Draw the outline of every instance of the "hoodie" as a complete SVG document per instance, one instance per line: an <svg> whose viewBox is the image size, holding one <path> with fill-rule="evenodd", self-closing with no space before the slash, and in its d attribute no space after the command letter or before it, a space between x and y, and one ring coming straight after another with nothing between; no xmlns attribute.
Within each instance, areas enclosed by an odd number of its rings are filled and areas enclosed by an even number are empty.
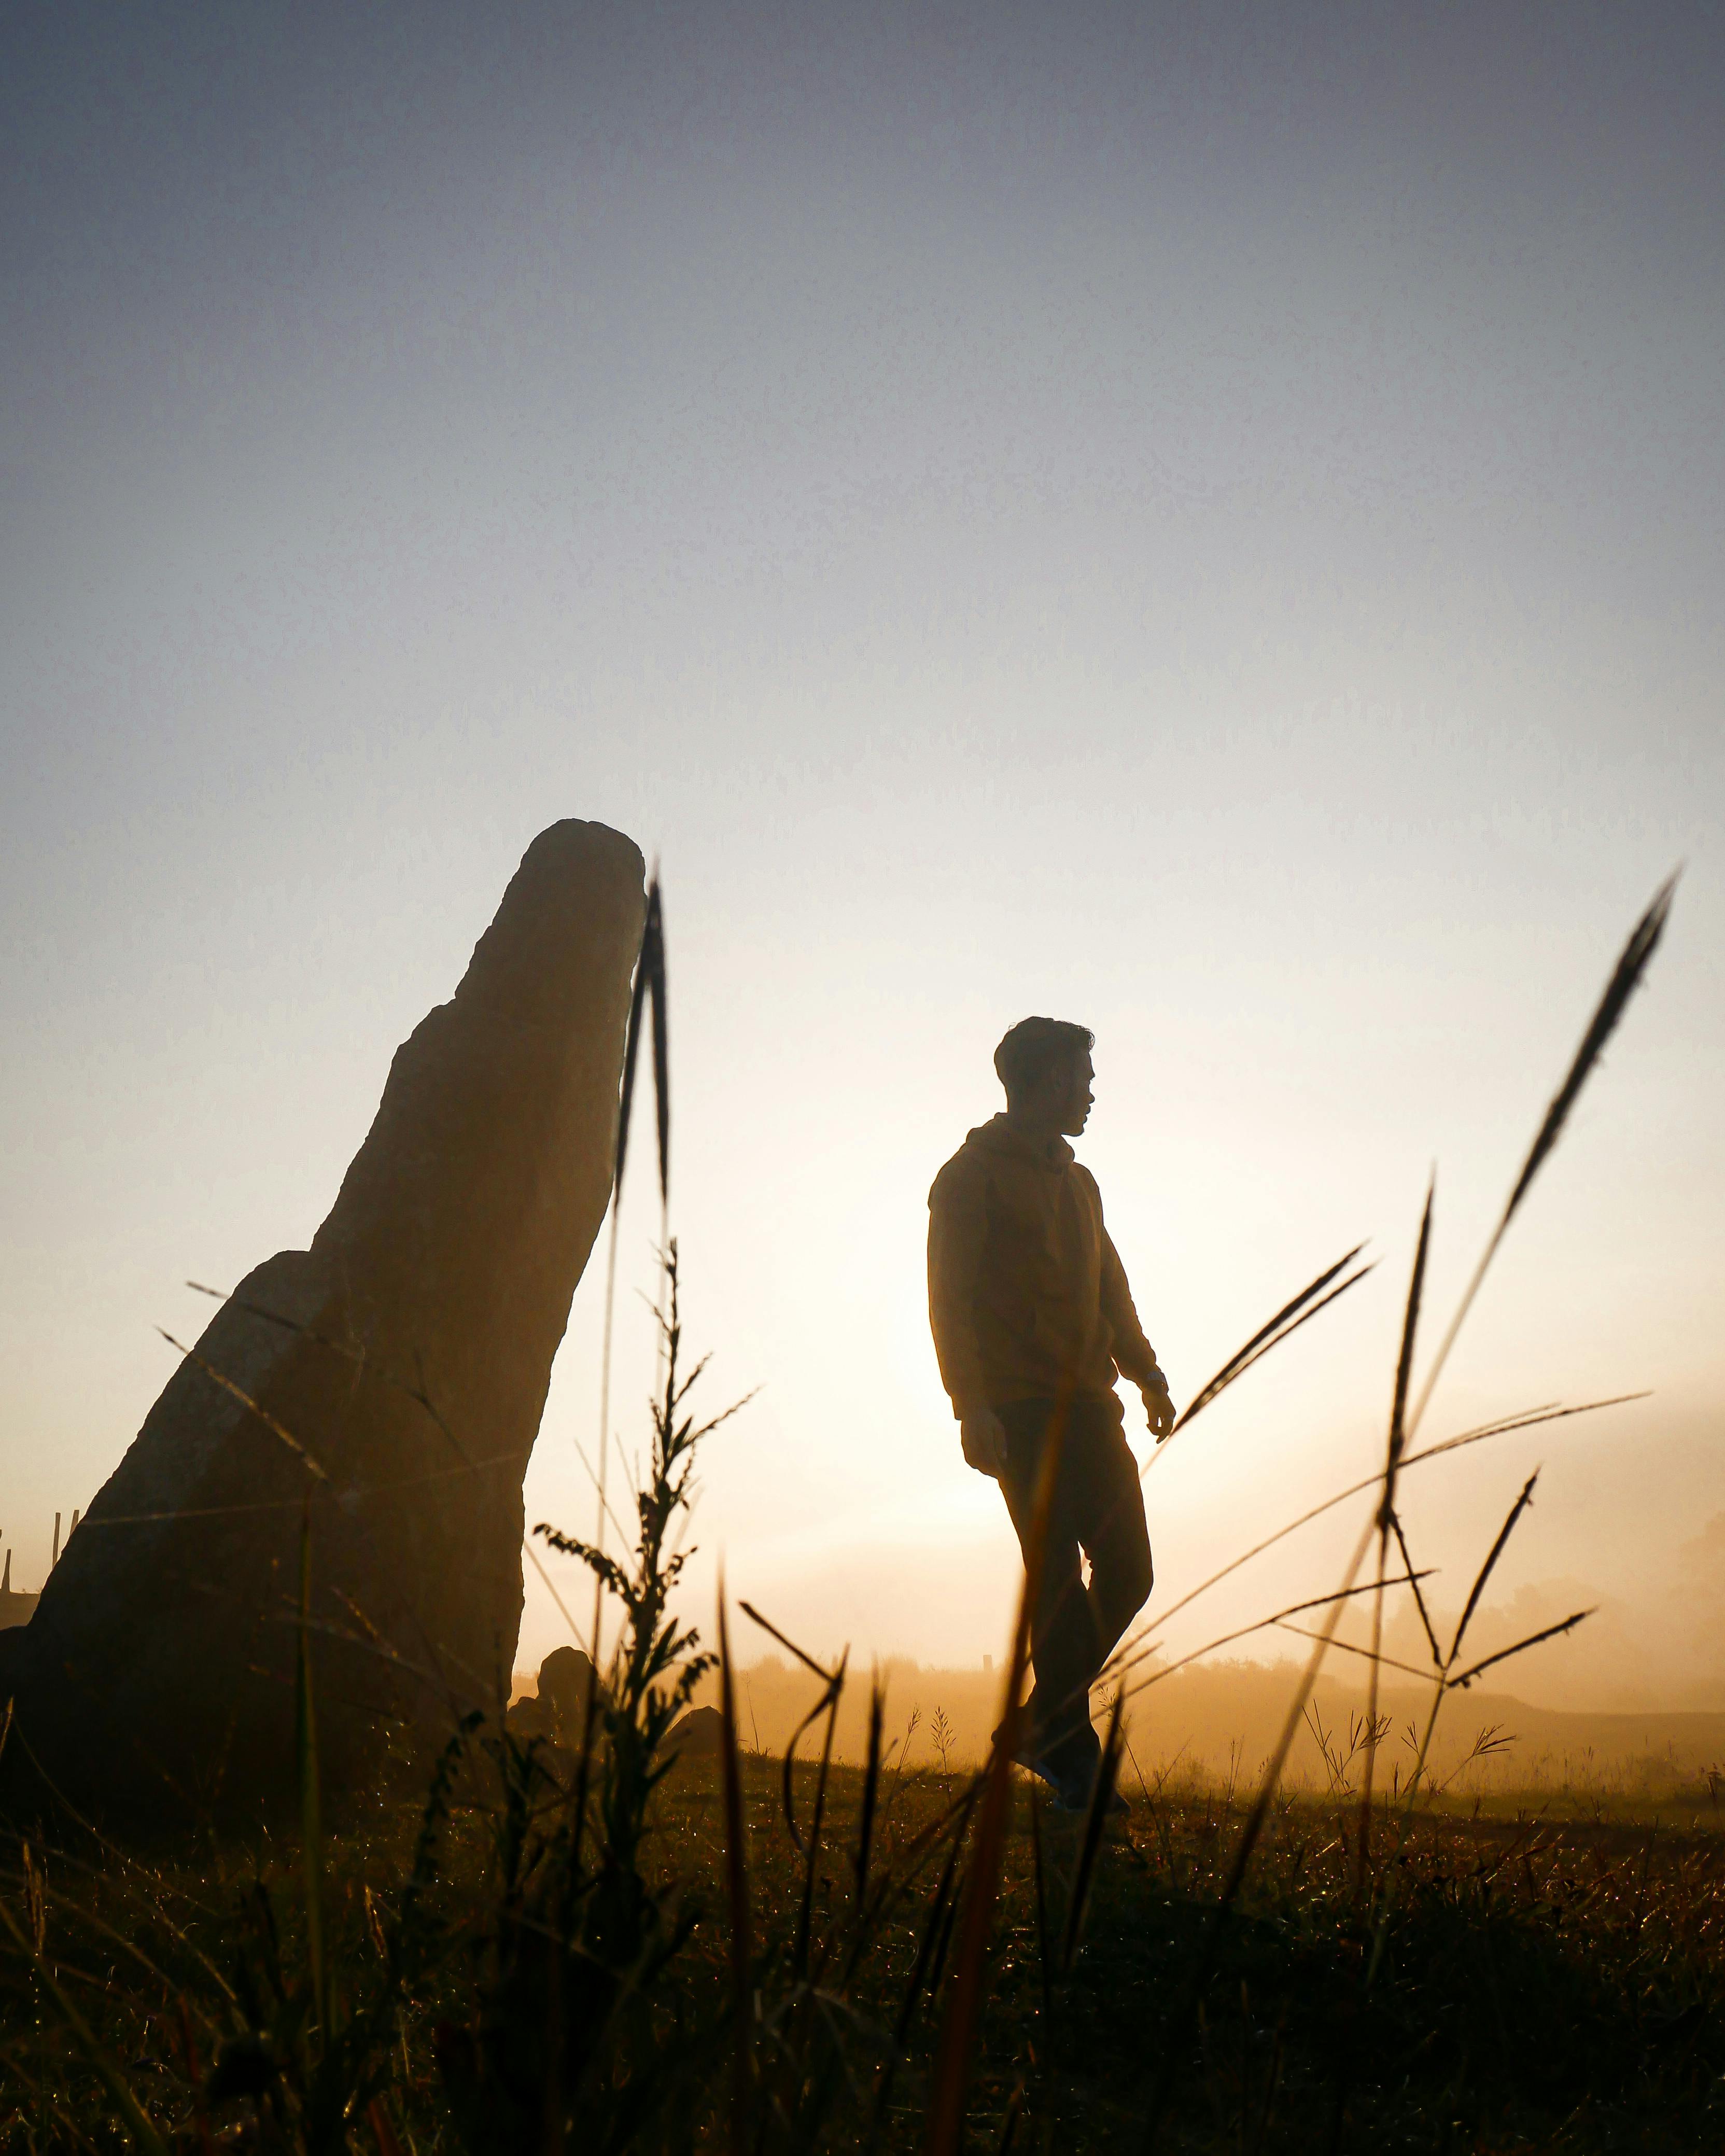
<svg viewBox="0 0 1725 2156"><path fill-rule="evenodd" d="M942 1379L957 1418L1019 1400L1056 1398L1070 1388L1079 1397L1111 1398L1118 1373L1140 1383L1157 1371L1156 1357L1141 1327L1121 1261L1105 1229L1098 1185L1062 1139L1040 1152L1000 1115L969 1132L964 1145L941 1170L930 1192L929 1277L930 1319Z"/></svg>

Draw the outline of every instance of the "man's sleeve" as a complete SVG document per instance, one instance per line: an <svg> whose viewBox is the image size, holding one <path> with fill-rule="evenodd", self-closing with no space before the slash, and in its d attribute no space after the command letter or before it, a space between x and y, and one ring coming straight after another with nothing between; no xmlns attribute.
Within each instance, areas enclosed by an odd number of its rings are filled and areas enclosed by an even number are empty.
<svg viewBox="0 0 1725 2156"><path fill-rule="evenodd" d="M1127 1379L1140 1384L1159 1370L1155 1353L1142 1332L1123 1267L1111 1239L1104 1229L1102 1241L1101 1298L1103 1315L1112 1332L1111 1353L1117 1368Z"/></svg>
<svg viewBox="0 0 1725 2156"><path fill-rule="evenodd" d="M983 1178L955 1162L942 1170L931 1191L928 1267L930 1322L943 1384L951 1399L955 1417L961 1419L988 1406L974 1316L986 1234L985 1184Z"/></svg>

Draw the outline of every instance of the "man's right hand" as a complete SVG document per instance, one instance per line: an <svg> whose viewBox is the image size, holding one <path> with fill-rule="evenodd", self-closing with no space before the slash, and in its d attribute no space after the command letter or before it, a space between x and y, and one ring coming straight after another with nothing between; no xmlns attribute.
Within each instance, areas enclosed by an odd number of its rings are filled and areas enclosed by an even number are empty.
<svg viewBox="0 0 1725 2156"><path fill-rule="evenodd" d="M1159 1446L1172 1434L1177 1418L1165 1377L1158 1368L1149 1378L1141 1383L1140 1390L1146 1410L1148 1426Z"/></svg>
<svg viewBox="0 0 1725 2156"><path fill-rule="evenodd" d="M961 1419L961 1440L964 1458L973 1469L998 1480L1005 1471L1007 1443L1005 1429L999 1415L990 1409L982 1409Z"/></svg>

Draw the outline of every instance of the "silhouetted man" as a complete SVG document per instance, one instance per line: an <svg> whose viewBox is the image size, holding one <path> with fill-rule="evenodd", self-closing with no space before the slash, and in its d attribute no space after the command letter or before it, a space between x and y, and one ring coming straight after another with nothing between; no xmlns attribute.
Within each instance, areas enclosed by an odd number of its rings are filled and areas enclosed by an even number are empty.
<svg viewBox="0 0 1725 2156"><path fill-rule="evenodd" d="M1125 1439L1116 1374L1136 1383L1158 1438L1171 1430L1174 1414L1166 1381L1137 1318L1122 1266L1105 1229L1098 1188L1065 1139L1082 1133L1092 1104L1092 1034L1083 1026L1030 1017L1008 1031L993 1057L1008 1108L977 1129L940 1172L930 1193L930 1318L942 1374L970 1466L998 1479L1027 1557L1045 1447L1060 1445L1040 1598L1033 1615L1034 1685L1018 1758L1050 1783L1058 1803L1077 1810L1088 1803L1101 1749L1090 1719L1089 1687L1153 1586L1152 1562L1137 1466ZM1081 1548L1091 1562L1089 1585L1081 1578Z"/></svg>

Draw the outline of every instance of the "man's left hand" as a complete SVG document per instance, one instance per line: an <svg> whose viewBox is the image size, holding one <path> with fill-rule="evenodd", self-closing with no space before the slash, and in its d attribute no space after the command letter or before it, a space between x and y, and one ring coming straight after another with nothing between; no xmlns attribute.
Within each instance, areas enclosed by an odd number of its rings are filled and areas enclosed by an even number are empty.
<svg viewBox="0 0 1725 2156"><path fill-rule="evenodd" d="M1159 1370L1139 1386L1146 1410L1149 1427L1159 1445L1172 1433L1175 1419L1175 1412L1164 1375Z"/></svg>

